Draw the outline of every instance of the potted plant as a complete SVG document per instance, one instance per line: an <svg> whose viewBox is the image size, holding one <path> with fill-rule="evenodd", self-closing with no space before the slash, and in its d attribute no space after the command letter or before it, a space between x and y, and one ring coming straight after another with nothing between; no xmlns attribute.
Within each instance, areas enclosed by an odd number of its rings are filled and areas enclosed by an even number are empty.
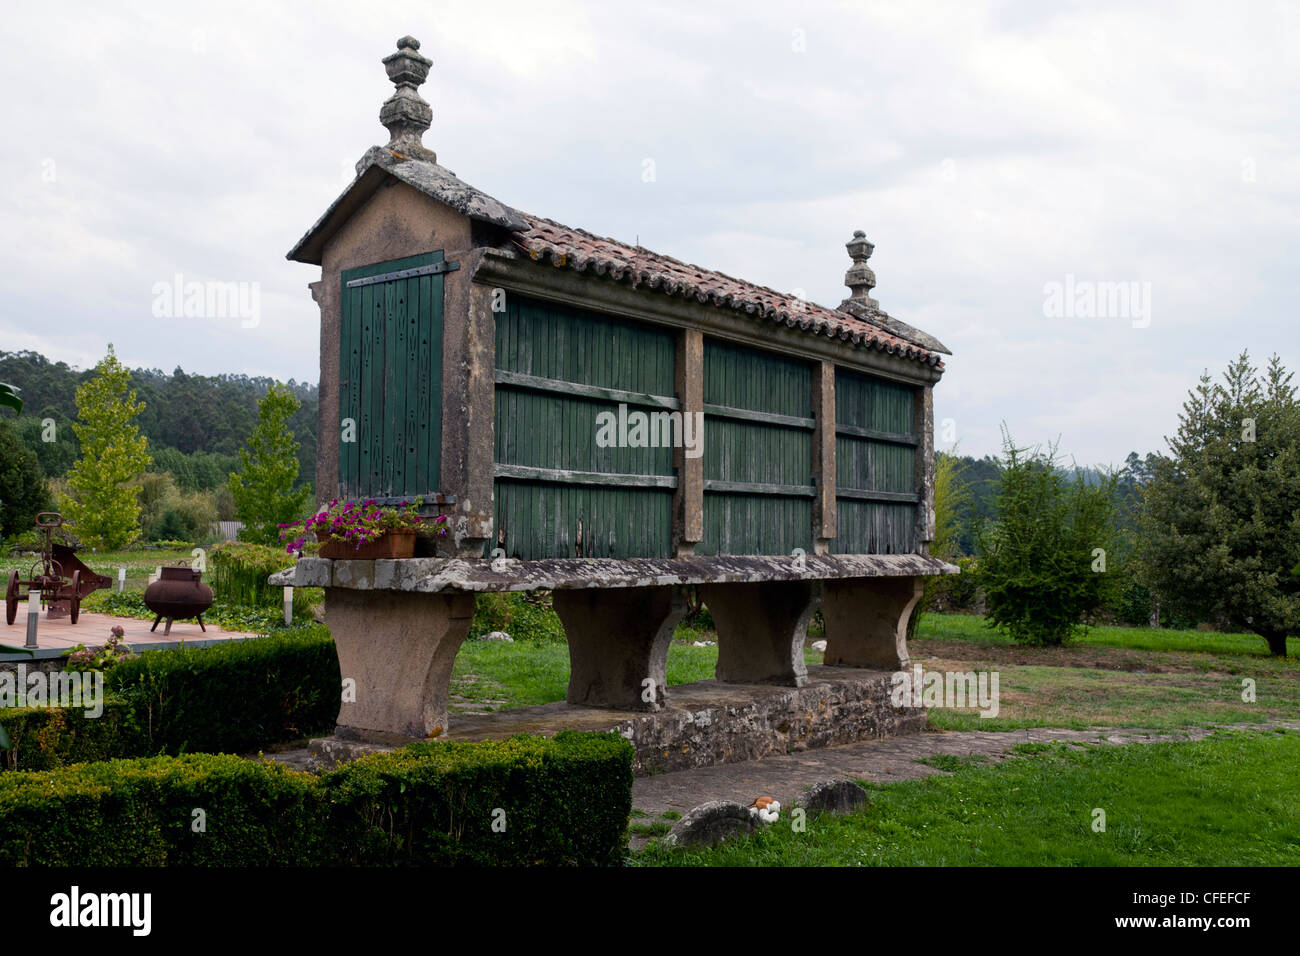
<svg viewBox="0 0 1300 956"><path fill-rule="evenodd" d="M308 536L314 534L320 543L320 557L335 559L410 558L414 553L416 535L422 531L432 531L441 536L446 534L447 517L441 514L427 522L417 512L423 500L418 498L413 502L404 501L397 507L382 507L374 498L363 501L340 501L336 498L325 508L305 521L282 526L281 538L295 535L285 548L288 553L300 553Z"/></svg>

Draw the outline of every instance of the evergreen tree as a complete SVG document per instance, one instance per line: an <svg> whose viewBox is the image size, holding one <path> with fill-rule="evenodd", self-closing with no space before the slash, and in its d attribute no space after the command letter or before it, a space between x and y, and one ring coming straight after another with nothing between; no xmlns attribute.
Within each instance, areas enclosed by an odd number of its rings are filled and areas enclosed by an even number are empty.
<svg viewBox="0 0 1300 956"><path fill-rule="evenodd" d="M1227 369L1220 385L1204 373L1185 401L1176 436L1168 440L1172 455L1154 459L1151 480L1145 485L1140 537L1143 572L1151 591L1169 608L1261 635L1274 655L1285 655L1287 635L1300 635L1300 580L1290 573L1300 555L1300 407L1291 375L1273 355L1262 379L1244 351Z"/></svg>
<svg viewBox="0 0 1300 956"><path fill-rule="evenodd" d="M8 420L0 419L0 538L34 529L35 514L48 507L49 492L35 456L20 440L15 427Z"/></svg>
<svg viewBox="0 0 1300 956"><path fill-rule="evenodd" d="M1004 458L1000 464L1001 478L995 505L995 522L979 524L976 535L980 558L978 577L987 603L986 622L1024 643L1060 646L1076 633L1085 614L1098 608L1111 597L1116 581L1105 564L1116 542L1114 498L1117 475L1103 472L1099 481L1089 483L1079 468L1072 478L1057 467L1055 447L1042 451L1017 448L1004 430Z"/></svg>
<svg viewBox="0 0 1300 956"><path fill-rule="evenodd" d="M129 372L118 360L110 343L107 355L96 367L94 376L77 388L75 397L79 420L72 427L80 443L82 456L68 473L68 495L63 505L64 514L73 524L78 537L93 548L113 550L129 543L139 534L137 489L131 485L151 463L146 440L132 420L145 406L136 400L135 390L128 390Z"/></svg>
<svg viewBox="0 0 1300 956"><path fill-rule="evenodd" d="M275 545L279 540L279 526L302 518L313 493L308 485L294 490L299 469L298 444L287 424L301 404L289 389L273 384L258 405L258 423L249 439L247 448L240 451L241 471L230 474L229 489L235 503L236 518L246 525L240 533L241 540Z"/></svg>

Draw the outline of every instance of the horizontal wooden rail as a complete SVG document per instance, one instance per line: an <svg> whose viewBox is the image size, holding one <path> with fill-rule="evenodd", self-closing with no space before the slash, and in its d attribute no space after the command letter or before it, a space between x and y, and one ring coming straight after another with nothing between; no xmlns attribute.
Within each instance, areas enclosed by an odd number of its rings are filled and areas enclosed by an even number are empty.
<svg viewBox="0 0 1300 956"><path fill-rule="evenodd" d="M847 424L837 424L835 428L837 435L839 434L879 441L915 446L919 444L918 439L913 435L883 431Z"/></svg>
<svg viewBox="0 0 1300 956"><path fill-rule="evenodd" d="M654 395L551 379L498 369L495 373L495 382L501 385L541 392L563 394L592 399L673 410L681 409L681 402L674 397Z"/></svg>
<svg viewBox="0 0 1300 956"><path fill-rule="evenodd" d="M748 421L766 425L775 425L812 431L816 424L814 419L791 416L707 403L703 406L704 415Z"/></svg>
<svg viewBox="0 0 1300 956"><path fill-rule="evenodd" d="M837 487L836 494L838 498L872 501L906 503L914 504L919 502L920 498L918 494L914 493L851 489L841 487Z"/></svg>
<svg viewBox="0 0 1300 956"><path fill-rule="evenodd" d="M568 484L674 489L678 485L676 476L622 474L576 471L497 463L494 468L495 477L500 478Z"/></svg>
<svg viewBox="0 0 1300 956"><path fill-rule="evenodd" d="M705 479L704 484L704 492L775 495L813 498L815 492L815 485L800 485L742 482Z"/></svg>

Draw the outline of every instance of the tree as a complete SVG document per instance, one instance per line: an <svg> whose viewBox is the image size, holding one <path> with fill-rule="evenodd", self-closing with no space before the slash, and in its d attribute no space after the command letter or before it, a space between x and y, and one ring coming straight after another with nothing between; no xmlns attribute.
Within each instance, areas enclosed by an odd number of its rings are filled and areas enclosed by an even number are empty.
<svg viewBox="0 0 1300 956"><path fill-rule="evenodd" d="M235 503L236 517L246 525L240 533L240 539L266 544L277 544L279 539L279 525L294 522L302 517L313 492L308 485L293 491L299 470L298 445L287 424L301 404L290 390L273 383L258 405L258 423L250 436L247 448L240 451L241 471L230 474L229 489Z"/></svg>
<svg viewBox="0 0 1300 956"><path fill-rule="evenodd" d="M1004 428L1004 458L999 461L1000 482L995 502L995 522L981 522L975 538L981 554L979 575L987 606L986 623L1007 633L1017 641L1041 645L1062 645L1078 631L1083 615L1098 608L1110 595L1114 577L1106 573L1106 559L1115 542L1114 497L1117 475L1103 472L1099 481L1087 481L1079 468L1072 477L1057 467L1055 445L1045 451L1016 448Z"/></svg>
<svg viewBox="0 0 1300 956"><path fill-rule="evenodd" d="M1165 606L1261 635L1274 655L1286 656L1286 636L1300 634L1300 581L1290 573L1300 555L1300 407L1291 378L1276 355L1271 358L1262 379L1244 350L1228 367L1219 385L1205 372L1183 406L1176 436L1168 439L1171 455L1156 458L1145 490L1140 525L1140 559L1147 584Z"/></svg>
<svg viewBox="0 0 1300 956"><path fill-rule="evenodd" d="M960 534L959 519L961 510L969 503L968 489L961 477L963 469L962 460L952 455L940 452L935 454L934 479L935 538L930 547L930 555L946 561L954 561L960 552L959 543ZM925 577L922 596L914 606L908 622L907 634L909 641L914 638L921 616L933 608L937 598L951 586L952 578L937 576Z"/></svg>
<svg viewBox="0 0 1300 956"><path fill-rule="evenodd" d="M151 463L146 439L132 421L144 408L133 390L128 390L129 372L118 360L110 343L107 355L96 366L95 375L76 389L75 397L79 420L73 423L73 430L80 442L82 455L69 472L67 481L68 493L62 508L82 541L94 548L113 550L126 545L138 535L139 506L136 488L131 485Z"/></svg>
<svg viewBox="0 0 1300 956"><path fill-rule="evenodd" d="M35 455L22 443L15 427L8 421L0 419L0 510L0 538L33 529L35 515L48 506L49 492Z"/></svg>

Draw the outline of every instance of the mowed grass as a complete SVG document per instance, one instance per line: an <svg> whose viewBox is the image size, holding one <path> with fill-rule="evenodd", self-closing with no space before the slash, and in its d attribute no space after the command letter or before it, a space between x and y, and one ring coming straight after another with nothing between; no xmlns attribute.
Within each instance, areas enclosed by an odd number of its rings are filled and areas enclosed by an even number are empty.
<svg viewBox="0 0 1300 956"><path fill-rule="evenodd" d="M940 729L1014 730L1022 728L1120 726L1159 729L1300 719L1300 658L1271 658L1262 639L1251 636L1113 628L1092 628L1085 641L1063 648L1033 648L1018 645L984 627L982 618L966 615L929 615L923 620L911 653L927 671L997 671L999 680L998 716L981 718L977 706L960 709L930 708L930 723ZM568 681L568 650L564 644L467 642L462 647L453 674L454 710L493 710L563 701ZM716 638L714 634L681 628L668 656L668 686L712 678L717 659L717 646L694 647L694 641ZM806 663L820 664L821 653L805 648ZM1254 702L1243 699L1247 679L1253 682Z"/></svg>
<svg viewBox="0 0 1300 956"><path fill-rule="evenodd" d="M1080 638L1067 647L1097 647L1166 652L1185 652L1234 656L1269 657L1267 645L1261 636L1250 634L1228 633L1107 626L1099 626L1086 629ZM917 629L916 640L934 639L1009 646L1019 646L1009 637L986 625L984 617L977 614L924 614ZM1300 638L1289 638L1288 656L1300 656Z"/></svg>
<svg viewBox="0 0 1300 956"><path fill-rule="evenodd" d="M870 787L870 804L848 816L808 815L804 832L797 832L788 813L752 837L738 838L715 849L668 848L655 841L632 856L637 865L726 866L1263 866L1300 864L1300 789L1294 778L1300 757L1300 734L1289 732L1262 733L1220 733L1200 742L1073 748L1054 744L992 766L963 761L951 764L952 773L911 782ZM1104 811L1104 833L1093 830L1098 810Z"/></svg>
<svg viewBox="0 0 1300 956"><path fill-rule="evenodd" d="M540 705L565 699L569 677L569 652L566 644L523 642L512 643L476 640L463 643L453 667L452 694L460 699L453 702L452 711L503 709ZM667 685L672 686L713 678L717 660L717 648L674 643L670 649L667 662ZM820 652L806 651L805 656L809 663L820 663Z"/></svg>
<svg viewBox="0 0 1300 956"><path fill-rule="evenodd" d="M976 708L930 709L930 722L937 728L955 730L1006 730L1036 727L1124 726L1158 729L1300 719L1300 657L1272 658L1262 638L1251 635L1109 627L1091 628L1081 640L1061 648L1035 648L1018 645L984 626L983 619L969 615L930 615L923 619L911 648L913 659L928 671L996 671L999 678L999 709L996 717L980 717Z"/></svg>

